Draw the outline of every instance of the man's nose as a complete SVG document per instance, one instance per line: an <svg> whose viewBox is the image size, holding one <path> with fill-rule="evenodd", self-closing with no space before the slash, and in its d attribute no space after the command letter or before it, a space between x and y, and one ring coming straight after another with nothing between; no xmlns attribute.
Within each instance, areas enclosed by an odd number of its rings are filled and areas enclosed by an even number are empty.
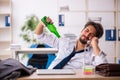
<svg viewBox="0 0 120 80"><path fill-rule="evenodd" d="M91 33L86 33L86 35L85 35L88 40L90 40L92 37Z"/></svg>
<svg viewBox="0 0 120 80"><path fill-rule="evenodd" d="M85 35L87 36L85 37L89 37L90 33L86 33Z"/></svg>

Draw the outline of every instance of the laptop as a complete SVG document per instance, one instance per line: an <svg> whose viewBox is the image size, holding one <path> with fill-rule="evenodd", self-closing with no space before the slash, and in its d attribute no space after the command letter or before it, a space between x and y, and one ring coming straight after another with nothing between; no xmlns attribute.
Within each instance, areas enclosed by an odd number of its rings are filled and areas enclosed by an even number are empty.
<svg viewBox="0 0 120 80"><path fill-rule="evenodd" d="M37 75L74 75L75 73L75 71L71 69L37 69L36 71Z"/></svg>

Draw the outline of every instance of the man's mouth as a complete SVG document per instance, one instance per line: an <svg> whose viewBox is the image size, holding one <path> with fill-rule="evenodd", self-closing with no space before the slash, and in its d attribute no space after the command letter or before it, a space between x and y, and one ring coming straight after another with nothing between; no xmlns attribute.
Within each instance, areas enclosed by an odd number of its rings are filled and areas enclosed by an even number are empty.
<svg viewBox="0 0 120 80"><path fill-rule="evenodd" d="M84 35L82 37L81 35L81 39L85 41L86 41L90 39Z"/></svg>
<svg viewBox="0 0 120 80"><path fill-rule="evenodd" d="M88 38L84 35L83 34L80 38L80 42L83 44L87 44Z"/></svg>

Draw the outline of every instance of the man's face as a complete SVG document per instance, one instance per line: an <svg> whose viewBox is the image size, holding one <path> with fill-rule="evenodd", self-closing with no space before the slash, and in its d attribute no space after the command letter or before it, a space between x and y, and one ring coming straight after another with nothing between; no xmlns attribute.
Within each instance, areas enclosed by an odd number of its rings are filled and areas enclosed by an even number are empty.
<svg viewBox="0 0 120 80"><path fill-rule="evenodd" d="M82 30L81 34L80 35L79 41L83 44L87 44L88 39L89 40L92 40L93 36L94 38L96 34L96 32L95 28L91 25L88 26Z"/></svg>

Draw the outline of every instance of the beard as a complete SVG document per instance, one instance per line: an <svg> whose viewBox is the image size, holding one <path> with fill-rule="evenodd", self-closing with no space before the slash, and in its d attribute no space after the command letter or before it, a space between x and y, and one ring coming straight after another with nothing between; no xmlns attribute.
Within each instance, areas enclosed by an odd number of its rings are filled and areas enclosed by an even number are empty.
<svg viewBox="0 0 120 80"><path fill-rule="evenodd" d="M79 39L80 42L85 45L86 43L87 45L88 38L84 35L82 35ZM86 39L85 40L85 38L86 38Z"/></svg>

